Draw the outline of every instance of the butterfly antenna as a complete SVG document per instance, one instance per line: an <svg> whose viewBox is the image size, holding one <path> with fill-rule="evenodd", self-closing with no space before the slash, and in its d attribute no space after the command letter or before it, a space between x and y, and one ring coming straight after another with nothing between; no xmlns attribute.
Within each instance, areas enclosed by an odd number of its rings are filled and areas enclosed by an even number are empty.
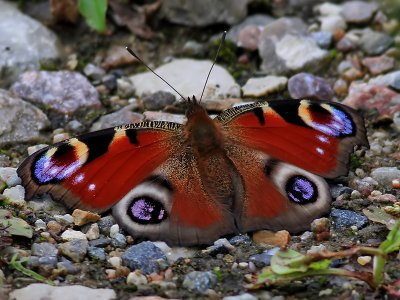
<svg viewBox="0 0 400 300"><path fill-rule="evenodd" d="M186 101L185 97L180 93L169 83L163 78L158 74L143 61L131 48L127 47L126 46L126 50L134 57L140 62L155 75L159 78L165 83L172 89L185 101Z"/></svg>
<svg viewBox="0 0 400 300"><path fill-rule="evenodd" d="M212 65L207 76L203 89L201 95L199 102L201 102L206 86L211 73L213 68L216 63L217 59L219 55L220 50L222 47L223 43L224 43L227 32L225 30L222 34L221 40L219 46L217 50L217 52Z"/></svg>

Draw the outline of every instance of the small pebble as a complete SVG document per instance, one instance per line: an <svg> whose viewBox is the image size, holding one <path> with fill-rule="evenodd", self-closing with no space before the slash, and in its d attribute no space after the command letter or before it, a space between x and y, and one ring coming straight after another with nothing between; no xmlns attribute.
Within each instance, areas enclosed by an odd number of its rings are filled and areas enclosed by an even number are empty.
<svg viewBox="0 0 400 300"><path fill-rule="evenodd" d="M65 226L70 225L72 224L74 220L72 216L70 214L67 214L63 215L54 215L54 219L60 224Z"/></svg>
<svg viewBox="0 0 400 300"><path fill-rule="evenodd" d="M86 236L89 241L98 239L100 235L99 227L97 223L93 223L95 224L91 224L87 232L86 231Z"/></svg>
<svg viewBox="0 0 400 300"><path fill-rule="evenodd" d="M113 256L115 257L110 257L108 260L108 261L114 268L118 268L122 265L122 261L121 257L119 257Z"/></svg>
<svg viewBox="0 0 400 300"><path fill-rule="evenodd" d="M92 258L92 260L97 261L103 262L106 261L107 255L104 249L104 248L93 247L89 247L88 250L88 256Z"/></svg>
<svg viewBox="0 0 400 300"><path fill-rule="evenodd" d="M283 248L286 247L289 242L291 238L289 231L283 230L276 232L274 232L266 230L260 230L262 231L255 232L253 235L253 241L258 244L271 245L278 246Z"/></svg>
<svg viewBox="0 0 400 300"><path fill-rule="evenodd" d="M115 224L110 227L110 231L109 236L112 238L116 237L115 236L119 231L119 225L117 224Z"/></svg>
<svg viewBox="0 0 400 300"><path fill-rule="evenodd" d="M81 209L75 209L72 214L74 224L78 226L81 226L91 222L96 222L100 219L100 215L93 213L89 211L79 210Z"/></svg>
<svg viewBox="0 0 400 300"><path fill-rule="evenodd" d="M371 262L372 258L371 256L361 256L357 258L357 262L361 265L363 266Z"/></svg>
<svg viewBox="0 0 400 300"><path fill-rule="evenodd" d="M250 265L246 262L242 262L238 263L239 268L244 269L248 268L248 265Z"/></svg>
<svg viewBox="0 0 400 300"><path fill-rule="evenodd" d="M314 234L316 234L324 232L329 232L330 228L330 220L327 218L320 218L312 221L311 225L311 229Z"/></svg>
<svg viewBox="0 0 400 300"><path fill-rule="evenodd" d="M87 240L87 238L85 234L80 231L76 231L71 229L68 229L62 233L61 237L63 241L70 241L79 239L82 240Z"/></svg>
<svg viewBox="0 0 400 300"><path fill-rule="evenodd" d="M139 271L133 271L128 274L126 281L127 284L132 284L138 286L147 284L148 282L147 278Z"/></svg>
<svg viewBox="0 0 400 300"><path fill-rule="evenodd" d="M46 224L43 220L39 219L35 221L35 230L39 231L40 230L46 230Z"/></svg>
<svg viewBox="0 0 400 300"><path fill-rule="evenodd" d="M60 233L62 228L61 224L58 223L58 222L54 220L50 220L47 224L47 228L49 231L50 232L55 234L59 234Z"/></svg>

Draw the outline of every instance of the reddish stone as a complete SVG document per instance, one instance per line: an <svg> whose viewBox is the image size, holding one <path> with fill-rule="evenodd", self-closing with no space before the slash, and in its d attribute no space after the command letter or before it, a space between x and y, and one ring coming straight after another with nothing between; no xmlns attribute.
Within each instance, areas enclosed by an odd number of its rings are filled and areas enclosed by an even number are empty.
<svg viewBox="0 0 400 300"><path fill-rule="evenodd" d="M258 49L258 47L261 31L259 27L260 26L252 25L248 25L243 28L243 29L239 31L237 38L238 38L238 43L237 41L238 46L249 50L254 51Z"/></svg>
<svg viewBox="0 0 400 300"><path fill-rule="evenodd" d="M310 98L322 100L330 100L333 96L333 92L332 88L329 83L326 82L325 79L308 73L300 73L291 77L288 82L288 87L289 93L291 97L296 99L305 98Z"/></svg>
<svg viewBox="0 0 400 300"><path fill-rule="evenodd" d="M373 109L377 109L380 115L391 115L395 113L400 111L400 94L395 92L388 88L383 86L377 86L372 84L362 83L357 83L353 82L350 86L349 92L349 96L342 103L356 109L360 109L368 111Z"/></svg>
<svg viewBox="0 0 400 300"><path fill-rule="evenodd" d="M372 75L377 75L388 71L392 69L393 69L395 61L394 58L384 55L376 57L367 57L362 60L363 65L367 67L369 71Z"/></svg>

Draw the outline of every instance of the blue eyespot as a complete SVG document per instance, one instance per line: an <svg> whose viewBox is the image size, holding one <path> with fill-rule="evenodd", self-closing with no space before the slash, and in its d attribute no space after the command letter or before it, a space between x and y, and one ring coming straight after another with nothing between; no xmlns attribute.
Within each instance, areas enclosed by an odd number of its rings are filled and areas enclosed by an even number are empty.
<svg viewBox="0 0 400 300"><path fill-rule="evenodd" d="M148 224L158 224L167 218L167 213L163 205L159 202L150 197L144 196L145 197L136 198L132 201L127 211L128 215L134 222L145 225Z"/></svg>
<svg viewBox="0 0 400 300"><path fill-rule="evenodd" d="M305 204L312 203L316 201L318 197L318 191L317 187L314 182L313 182L304 176L297 175L290 178L287 182L285 188L288 198L293 202L299 204Z"/></svg>

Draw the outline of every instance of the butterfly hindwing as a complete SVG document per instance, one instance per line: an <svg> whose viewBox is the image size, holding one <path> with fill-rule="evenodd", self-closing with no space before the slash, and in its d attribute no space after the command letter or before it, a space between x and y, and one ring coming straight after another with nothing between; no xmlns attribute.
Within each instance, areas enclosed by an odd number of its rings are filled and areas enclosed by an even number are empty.
<svg viewBox="0 0 400 300"><path fill-rule="evenodd" d="M330 208L331 197L328 185L324 179L320 177L290 164L278 161L263 153L243 146L231 145L228 149L228 154L240 174L243 187L243 194L234 204L236 221L241 232L245 232L262 229L279 230L285 229L295 233L304 230L308 229L313 219L326 213Z"/></svg>
<svg viewBox="0 0 400 300"><path fill-rule="evenodd" d="M78 208L101 212L105 211L122 198L134 186L138 184L169 157L181 144L181 124L153 121L121 126L86 134L79 137L66 140L38 151L23 162L17 170L27 191L27 198L31 198L35 194L49 193L55 199L64 203L71 208Z"/></svg>
<svg viewBox="0 0 400 300"><path fill-rule="evenodd" d="M220 183L229 185L229 172L224 172L227 176L225 180L217 177L219 173L214 176L210 173L206 175L193 154L189 149L174 154L164 163L148 178L141 184L131 191L113 207L113 215L120 225L133 236L156 240L162 240L175 245L185 245L208 244L225 234L237 232L231 208L233 194L232 192L233 186L224 187L220 190L213 188ZM211 180L215 179L214 186L207 186L205 175ZM222 167L223 162L219 162L214 167ZM211 161L219 158L212 156Z"/></svg>

